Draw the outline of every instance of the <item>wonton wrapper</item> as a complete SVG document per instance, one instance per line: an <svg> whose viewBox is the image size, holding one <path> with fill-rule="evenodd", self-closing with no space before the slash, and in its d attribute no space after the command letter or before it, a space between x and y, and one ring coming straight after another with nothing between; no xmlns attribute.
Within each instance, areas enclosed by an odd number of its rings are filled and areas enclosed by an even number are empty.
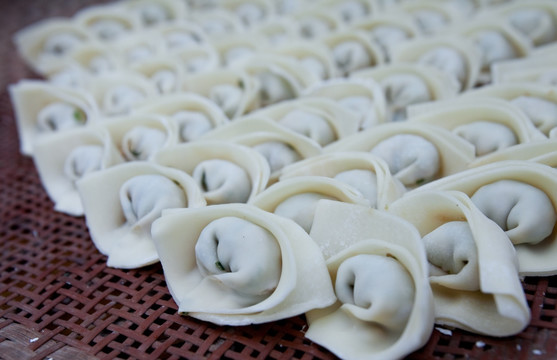
<svg viewBox="0 0 557 360"><path fill-rule="evenodd" d="M285 144L298 154L302 160L320 154L322 149L316 142L302 135L281 126L268 118L255 115L249 116L240 118L224 126L207 133L201 138L204 140L214 140L229 141L243 145L253 147L266 142L277 142ZM282 170L272 171L271 168L270 182L273 183L277 180Z"/></svg>
<svg viewBox="0 0 557 360"><path fill-rule="evenodd" d="M169 94L162 97L157 97L150 99L139 106L134 111L138 114L147 113L165 116L169 124L173 127L175 132L178 136L177 142L182 142L180 135L182 125L180 121L172 117L179 112L184 112L199 113L207 117L211 125L212 130L228 123L229 120L220 108L214 103L205 97L192 93L179 92L181 93Z"/></svg>
<svg viewBox="0 0 557 360"><path fill-rule="evenodd" d="M431 143L436 147L439 158L440 168L436 177L439 178L467 169L468 165L474 158L474 147L465 140L445 129L432 125L413 122L398 122L385 124L366 130L328 146L324 150L325 153L330 153L342 151L371 151L377 144L394 136L404 134L416 135L423 138Z"/></svg>
<svg viewBox="0 0 557 360"><path fill-rule="evenodd" d="M187 78L184 84L184 90L193 92L209 98L219 106L230 119L236 118L257 108L258 104L258 95L260 88L260 84L248 75L245 71L241 71L230 69L221 69L205 73L195 74ZM217 96L214 92L215 86L224 86L236 87L241 93L237 102L230 102L231 100L223 96L229 94L226 92Z"/></svg>
<svg viewBox="0 0 557 360"><path fill-rule="evenodd" d="M151 82L157 93L161 95L165 95L177 92L181 90L185 75L178 58L167 54L164 56L153 57L152 59L130 66L130 69L135 72L142 75Z"/></svg>
<svg viewBox="0 0 557 360"><path fill-rule="evenodd" d="M512 26L526 36L537 46L554 42L557 38L557 6L552 0L532 0L525 2L511 2L502 6L491 9L485 13L486 17L492 16L505 17L510 24Z"/></svg>
<svg viewBox="0 0 557 360"><path fill-rule="evenodd" d="M36 72L42 75L46 75L44 69L48 69L69 54L72 48L81 43L84 43L90 40L90 36L86 30L78 24L69 19L57 17L48 19L34 23L16 32L13 39L18 52L26 63ZM47 51L51 46L55 53Z"/></svg>
<svg viewBox="0 0 557 360"><path fill-rule="evenodd" d="M448 177L433 182L415 190L415 191L428 190L454 190L461 191L471 197L480 187L501 180L514 180L531 185L546 193L555 208L557 208L557 195L555 191L557 184L556 170L546 165L530 161L516 161L508 160L476 167ZM554 260L557 253L557 232L554 227L553 233L545 240L537 244L523 244L515 245L519 266L520 275L531 276L548 276L557 274L557 267Z"/></svg>
<svg viewBox="0 0 557 360"><path fill-rule="evenodd" d="M494 21L493 17L488 17L482 18L480 17L475 20L453 29L453 32L459 35L464 36L474 42L474 43L481 55L481 68L480 82L487 83L491 81L490 70L490 65L496 62L514 58L527 56L530 52L532 45L529 39L513 28L507 23L503 21ZM486 38L481 36L482 32L484 35L491 34ZM494 34L498 38L493 38Z"/></svg>
<svg viewBox="0 0 557 360"><path fill-rule="evenodd" d="M519 333L530 323L530 311L519 278L515 252L505 233L479 210L466 195L459 192L420 191L411 193L390 205L389 212L399 216L413 224L423 237L447 223L454 221L467 221L476 245L479 279L474 279L475 274L464 273L464 269L455 274L437 275L430 274L430 282L433 291L435 307L435 323L457 327L471 332L493 336L507 336ZM469 281L478 281L479 290L459 290L468 286Z"/></svg>
<svg viewBox="0 0 557 360"><path fill-rule="evenodd" d="M422 34L428 35L439 34L454 26L459 21L459 13L445 3L433 0L420 0L416 1L409 1L403 2L400 6L401 10L411 15L416 25L420 30Z"/></svg>
<svg viewBox="0 0 557 360"><path fill-rule="evenodd" d="M418 36L420 32L410 15L403 12L398 12L394 11L392 12L382 13L381 16L376 16L359 21L352 26L354 29L361 30L367 33L371 40L376 43L382 49L384 60L389 60L393 48L398 44L412 39Z"/></svg>
<svg viewBox="0 0 557 360"><path fill-rule="evenodd" d="M306 70L315 74L318 79L323 80L329 79L338 76L337 70L334 61L328 48L320 42L315 42L299 40L294 41L290 41L277 47L272 47L268 49L268 53L275 53L280 55L284 55L295 58Z"/></svg>
<svg viewBox="0 0 557 360"><path fill-rule="evenodd" d="M280 124L280 120L295 111L300 111L312 114L324 119L331 129L335 139L336 140L350 136L358 131L358 125L359 121L357 117L351 112L335 102L325 98L319 98L307 97L286 101L263 108L256 111L251 114L255 117L266 117L271 119ZM316 137L313 140L320 142ZM311 136L306 137L311 138Z"/></svg>
<svg viewBox="0 0 557 360"><path fill-rule="evenodd" d="M126 181L136 176L148 174L163 175L184 190L186 206L192 208L200 208L206 205L200 190L192 178L181 171L145 162L137 162L124 164L91 174L77 182L77 187L82 199L88 228L91 238L100 252L108 256L107 266L118 268L136 268L156 263L159 259L150 231L152 224L144 224L140 226L128 223L124 215L120 200L120 189Z"/></svg>
<svg viewBox="0 0 557 360"><path fill-rule="evenodd" d="M38 126L38 115L44 108L54 103L62 103L70 105L80 110L79 116L75 118L76 122L75 127L79 127L83 126L87 123L92 123L97 121L99 112L97 105L93 97L86 91L82 90L59 87L43 81L33 80L23 80L18 83L9 86L9 91L15 114L20 143L20 150L22 154L31 155L33 151L34 142L40 137L50 132L42 132Z"/></svg>
<svg viewBox="0 0 557 360"><path fill-rule="evenodd" d="M313 7L308 7L299 11L292 15L294 20L298 23L299 32L299 36L304 39L311 39L313 40L318 39L339 29L342 28L342 21L340 18L339 14L333 11L329 11L325 8Z"/></svg>
<svg viewBox="0 0 557 360"><path fill-rule="evenodd" d="M205 45L192 48L173 51L173 55L178 58L184 72L189 75L201 73L205 73L217 70L219 67L219 57L217 51L210 43L203 44ZM186 79L182 85L182 89L187 89Z"/></svg>
<svg viewBox="0 0 557 360"><path fill-rule="evenodd" d="M557 108L557 90L552 86L542 84L524 83L513 83L511 84L501 84L489 85L468 92L462 96L474 98L470 101L476 101L480 98L491 97L502 99L511 102L517 98L524 97L536 98L553 103ZM531 121L540 131L547 135L553 128L557 127L557 114L547 114L547 115ZM540 106L535 106L532 112L542 116ZM526 117L530 118L530 114L525 113Z"/></svg>
<svg viewBox="0 0 557 360"><path fill-rule="evenodd" d="M298 24L292 19L288 17L275 17L268 19L260 24L255 25L252 29L250 36L255 36L264 38L267 45L273 46L289 43L293 41L297 41L299 39L298 32L299 34Z"/></svg>
<svg viewBox="0 0 557 360"><path fill-rule="evenodd" d="M124 115L128 114L137 106L147 99L155 97L157 93L155 85L141 75L131 72L120 72L113 74L105 74L92 79L89 90L95 99L102 114L106 117Z"/></svg>
<svg viewBox="0 0 557 360"><path fill-rule="evenodd" d="M283 101L297 98L308 87L318 82L319 79L312 73L300 67L297 61L286 56L279 56L267 54L257 54L236 63L235 67L244 70L259 83L258 102L258 107L265 107ZM276 83L270 79L280 79L281 85L287 83L288 88L276 89Z"/></svg>
<svg viewBox="0 0 557 360"><path fill-rule="evenodd" d="M155 37L153 33L145 32L134 32L126 36L115 41L110 46L114 49L114 53L119 57L119 61L123 66L140 63L148 60L154 57L161 55L162 50L158 38Z"/></svg>
<svg viewBox="0 0 557 360"><path fill-rule="evenodd" d="M202 12L196 12L195 15L191 17L191 21L201 27L205 33L211 40L227 34L238 33L244 30L244 26L238 18L228 11L221 8L217 8ZM205 0L201 0L205 3L209 2Z"/></svg>
<svg viewBox="0 0 557 360"><path fill-rule="evenodd" d="M187 12L186 3L182 1L164 0L131 0L121 3L125 7L125 11L130 12L135 16L143 27L151 27L171 22L176 22L182 19L184 19ZM151 10L154 6L155 11Z"/></svg>
<svg viewBox="0 0 557 360"><path fill-rule="evenodd" d="M338 268L343 261L359 254L371 254L385 256L397 260L408 273L414 286L414 299L408 319L403 328L396 328L390 334L382 327L381 314L375 314L376 322L367 322L347 312L339 301L330 307L322 310L313 310L306 314L310 326L305 337L326 347L340 357L350 359L389 359L402 358L423 346L428 340L433 329L433 317L434 313L432 295L427 279L427 262L424 249L416 229L405 221L388 213L360 206L323 200L318 205L313 229L310 235L324 252L333 283L335 282ZM376 304L372 304L368 309L357 309L361 311L373 311ZM381 289L377 289L376 298L381 302ZM383 319L386 323L392 319ZM398 299L391 299L398 304Z"/></svg>
<svg viewBox="0 0 557 360"><path fill-rule="evenodd" d="M477 122L489 122L499 124L504 126L511 131L515 136L517 143L525 143L535 141L545 140L545 137L519 109L519 108L511 104L498 99L480 98L466 98L460 97L455 99L439 102L428 103L411 107L409 111L410 121L422 123L426 123L444 128L453 131L460 126L467 125L471 125Z"/></svg>
<svg viewBox="0 0 557 360"><path fill-rule="evenodd" d="M265 44L265 40L258 34L249 34L252 36L247 36L243 33L230 33L222 36L212 42L213 45L218 53L220 65L224 67L228 67L241 60L253 56L261 50Z"/></svg>
<svg viewBox="0 0 557 360"><path fill-rule="evenodd" d="M383 64L385 60L381 48L376 44L362 31L354 30L348 31L336 32L321 39L321 42L328 46L338 73L342 76L347 76L355 71ZM340 51L344 45L344 52ZM347 45L352 47L347 49ZM363 53L358 53L361 49ZM350 49L350 52L345 51Z"/></svg>
<svg viewBox="0 0 557 360"><path fill-rule="evenodd" d="M76 187L74 179L70 179L66 173L66 169L68 158L77 147L84 146L98 146L102 151L102 155L98 164L100 168L92 171L101 170L120 163L124 161L118 150L112 142L107 132L99 126L89 126L87 127L53 134L42 138L37 142L33 156L34 162L44 187L50 198L54 203L54 210L75 216L83 216L83 206Z"/></svg>
<svg viewBox="0 0 557 360"><path fill-rule="evenodd" d="M183 22L177 22L175 23L170 23L157 27L152 30L154 35L159 41L161 48L160 52L172 53L180 51L186 51L204 46L209 42L205 34L201 28L195 24Z"/></svg>
<svg viewBox="0 0 557 360"><path fill-rule="evenodd" d="M152 231L160 257L168 287L181 312L186 312L189 316L222 325L244 325L268 322L295 316L311 309L325 307L334 302L335 298L323 258L318 248L308 235L291 221L244 204L214 205L200 209L190 209L166 212L154 225ZM249 306L238 305L239 296L217 285L211 278L203 277L197 267L194 249L200 232L211 222L224 217L235 217L244 219L263 228L276 238L281 254L281 268L280 279L276 288L269 296L262 301Z"/></svg>
<svg viewBox="0 0 557 360"><path fill-rule="evenodd" d="M338 78L332 79L318 83L304 91L303 97L324 97L334 100L358 117L359 124L358 129L362 130L385 122L386 120L386 99L379 84L370 79L352 78L345 79ZM351 107L353 105L347 104L347 99L358 98L369 100L370 104L365 109L361 108L356 109Z"/></svg>
<svg viewBox="0 0 557 360"><path fill-rule="evenodd" d="M263 22L274 14L272 1L268 0L226 0L219 3L220 7L231 12L238 18L239 18L243 25L248 28Z"/></svg>
<svg viewBox="0 0 557 360"><path fill-rule="evenodd" d="M353 24L368 18L373 14L379 11L379 7L374 3L368 0L328 0L319 3L320 6L331 9L334 12L339 13L342 21L346 24Z"/></svg>
<svg viewBox="0 0 557 360"><path fill-rule="evenodd" d="M554 168L557 168L557 139L549 139L544 141L539 141L520 144L503 149L495 153L481 157L470 164L471 168L506 160L527 160L536 162L547 165Z"/></svg>
<svg viewBox="0 0 557 360"><path fill-rule="evenodd" d="M173 129L165 118L157 115L142 113L135 113L130 115L114 118L100 124L106 128L113 142L118 148L127 161L151 160L160 149L172 147L177 144L177 137ZM164 136L161 138L154 139L156 135L149 134L149 132ZM138 128L146 130L137 131Z"/></svg>
<svg viewBox="0 0 557 360"><path fill-rule="evenodd" d="M249 201L248 203L269 212L276 212L279 205L295 196L310 193L334 200L354 204L369 206L369 200L364 198L362 194L351 186L335 179L319 176L299 176L279 181L269 187ZM297 223L309 233L312 226L313 210L315 204L306 204L310 209L304 208L304 203L313 199L301 199L296 202L296 207L292 207L292 203L282 210L286 213L299 219L302 223ZM300 213L307 210L308 212Z"/></svg>
<svg viewBox="0 0 557 360"><path fill-rule="evenodd" d="M196 166L206 160L219 159L229 161L246 171L250 181L251 190L248 197L248 201L265 189L269 180L270 172L269 165L263 156L253 149L242 145L220 141L213 141L209 140L205 141L198 141L187 143L177 145L159 152L154 158L154 162L164 166L173 167L192 175Z"/></svg>
<svg viewBox="0 0 557 360"><path fill-rule="evenodd" d="M377 67L356 72L352 74L353 77L364 78L371 78L377 83L381 85L384 91L389 115L389 121L400 120L395 115L399 112L405 110L409 106L417 103L416 100L420 102L425 101L434 101L448 99L456 96L458 92L458 84L454 83L450 77L445 73L435 68L418 64L400 64L390 64ZM396 82L397 76L409 76L421 81L427 93L420 93L418 89L403 87L401 91L396 85L401 84Z"/></svg>
<svg viewBox="0 0 557 360"><path fill-rule="evenodd" d="M397 180L392 176L386 163L381 159L368 153L360 152L335 152L320 155L295 163L284 168L281 172L280 181L294 177L303 176L322 176L333 178L338 174L345 171L354 170L367 170L375 174L377 181L377 209L386 210L389 204L400 197L406 192L406 188Z"/></svg>
<svg viewBox="0 0 557 360"><path fill-rule="evenodd" d="M425 54L438 48L448 48L456 51L461 56L466 68L461 82L455 75L447 71L450 76L454 77L459 81L461 90L467 90L472 88L478 80L481 67L481 54L470 39L463 36L441 36L433 38L423 38L408 42L403 43L393 49L392 58L392 63L407 62L416 63ZM443 71L443 64L437 64L442 67L431 65Z"/></svg>
<svg viewBox="0 0 557 360"><path fill-rule="evenodd" d="M94 38L102 42L111 42L121 37L125 37L131 32L138 31L141 25L136 18L129 15L119 3L108 5L110 4L88 6L79 11L74 15L73 19L76 23L85 28L88 32L93 33Z"/></svg>

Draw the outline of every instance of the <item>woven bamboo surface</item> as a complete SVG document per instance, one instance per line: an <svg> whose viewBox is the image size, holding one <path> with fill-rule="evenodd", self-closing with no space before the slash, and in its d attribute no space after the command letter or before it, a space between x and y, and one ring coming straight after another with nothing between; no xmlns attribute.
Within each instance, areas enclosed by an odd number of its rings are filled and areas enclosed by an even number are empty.
<svg viewBox="0 0 557 360"><path fill-rule="evenodd" d="M58 15L71 16L76 10L94 2L83 0L19 0L10 2L2 1L0 7L0 42L2 58L0 72L0 359L180 359L335 359L330 352L303 337L307 324L302 316L257 326L223 327L180 316L166 286L161 266L157 264L146 268L124 271L106 267L106 258L98 252L91 241L83 218L75 218L56 212L41 185L32 159L20 155L14 118L6 86L23 78L36 78L23 64L11 43L11 37L14 31L43 18ZM514 337L499 339L476 335L456 330L449 334L434 330L427 345L407 358L416 359L557 359L557 277L524 279L524 289L533 314L531 324L524 332Z"/></svg>

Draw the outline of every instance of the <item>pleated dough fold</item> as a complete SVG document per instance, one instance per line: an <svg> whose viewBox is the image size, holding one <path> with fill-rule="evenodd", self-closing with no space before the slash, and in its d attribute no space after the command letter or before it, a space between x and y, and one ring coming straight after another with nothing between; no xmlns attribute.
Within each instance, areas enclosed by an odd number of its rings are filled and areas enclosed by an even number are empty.
<svg viewBox="0 0 557 360"><path fill-rule="evenodd" d="M362 152L333 152L312 157L298 162L283 168L280 175L280 181L299 176L323 176L338 179L340 174L340 181L344 181L353 186L358 190L370 201L370 206L382 210L386 210L391 203L400 197L406 192L406 188L397 180L392 176L386 163L381 159L371 154ZM357 171L362 172L366 171L374 178L375 182L368 183L363 175L359 175ZM344 172L349 176L347 179L341 176Z"/></svg>
<svg viewBox="0 0 557 360"><path fill-rule="evenodd" d="M402 358L424 345L428 340L433 329L433 302L431 290L427 280L427 263L425 252L416 229L407 222L388 213L360 206L322 200L317 207L314 226L310 235L324 252L332 281L339 301L326 309L309 311L306 315L310 326L306 334L307 338L324 346L341 358L350 359L395 359Z"/></svg>
<svg viewBox="0 0 557 360"><path fill-rule="evenodd" d="M301 226L305 231L309 233L313 222L315 209L317 204L321 199L325 199L338 201L361 205L369 206L369 200L353 187L338 180L321 176L298 176L280 181L272 185L250 200L249 204L253 205L266 211L275 213L293 220Z"/></svg>
<svg viewBox="0 0 557 360"><path fill-rule="evenodd" d="M83 126L98 121L99 115L99 109L94 99L87 91L56 86L47 82L36 80L23 80L18 83L9 86L10 97L14 108L15 116L20 142L20 150L23 154L31 155L35 141L44 134Z"/></svg>
<svg viewBox="0 0 557 360"><path fill-rule="evenodd" d="M463 192L471 197L483 186L491 184L501 180L511 180L531 186L544 192L553 208L557 210L557 200L555 191L557 184L556 170L546 165L530 161L508 160L476 167L448 177L434 181L414 191L431 190L455 190ZM536 244L519 244L515 245L519 266L520 275L533 276L549 276L557 273L557 268L553 259L557 251L557 233L553 223L553 231L545 240ZM512 217L519 220L524 217L525 225L535 223L538 218L546 229L548 224L543 223L549 214L545 211L540 214L533 212L530 206L540 206L538 205L528 205L530 200L526 197L523 205L518 206L520 194L524 191L520 189L516 192L510 191L505 195L492 200L492 204L497 204L497 208L511 210L506 204L510 201L517 206Z"/></svg>
<svg viewBox="0 0 557 360"><path fill-rule="evenodd" d="M83 216L83 206L75 185L76 181L92 172L101 170L118 164L124 161L118 150L113 144L107 131L101 126L92 125L84 128L70 130L41 138L36 144L33 156L34 162L46 192L54 203L54 209L64 213L76 216Z"/></svg>
<svg viewBox="0 0 557 360"><path fill-rule="evenodd" d="M99 251L108 256L107 265L116 268L136 268L152 264L160 260L151 235L151 224L165 208L185 207L196 208L202 207L206 204L201 192L194 180L182 171L145 162L124 163L102 171L93 173L77 182L77 187L82 199L87 224L91 238Z"/></svg>
<svg viewBox="0 0 557 360"><path fill-rule="evenodd" d="M243 145L219 141L202 140L178 145L159 152L154 159L155 163L179 169L195 177L200 187L204 188L204 194L209 204L213 204L233 202L247 202L265 189L269 180L270 172L269 166L264 157L255 150Z"/></svg>
<svg viewBox="0 0 557 360"><path fill-rule="evenodd" d="M283 319L332 304L335 298L323 258L318 248L308 235L291 221L245 204L230 204L213 206L192 210L168 211L154 223L152 231L170 292L178 305L179 311L199 319L222 325L244 325L268 322ZM261 261L257 258L268 252L253 252L255 248L262 249L254 235L261 232L278 246L279 268L270 274L265 269L265 276L276 279L276 287L271 292L259 297L247 296L245 286L234 286L233 278L241 277L250 284L250 279L262 281L262 271L252 272ZM219 240L213 274L201 270L199 257L214 256L195 251L202 232L210 226ZM245 259L237 266L226 268L228 261L236 263ZM239 243L236 236L245 236ZM210 264L202 259L202 264ZM231 248L227 245L237 244Z"/></svg>
<svg viewBox="0 0 557 360"><path fill-rule="evenodd" d="M380 157L388 163L392 174L397 178L408 188L419 186L426 182L465 170L474 158L474 147L468 142L447 130L433 125L414 122L399 122L385 124L366 130L330 145L324 149L324 153L332 153L342 151L358 151L371 152Z"/></svg>
<svg viewBox="0 0 557 360"><path fill-rule="evenodd" d="M476 333L492 336L509 336L521 332L530 322L530 311L519 278L516 254L507 236L497 225L486 217L472 202L469 197L460 192L426 191L416 191L409 194L390 205L389 212L410 222L418 229L426 247L431 269L429 279L433 292L436 323L457 327ZM462 223L470 229L468 233L446 227L456 223ZM461 249L467 236L471 236L472 243L465 249ZM463 267L449 267L450 262L462 262ZM443 270L437 268L443 263Z"/></svg>
<svg viewBox="0 0 557 360"><path fill-rule="evenodd" d="M541 141L546 139L543 133L539 131L517 106L495 98L459 98L453 99L441 102L432 102L414 106L409 109L410 121L418 123L426 123L447 129L470 142L475 148L475 152L477 157L492 153L513 145L537 141Z"/></svg>

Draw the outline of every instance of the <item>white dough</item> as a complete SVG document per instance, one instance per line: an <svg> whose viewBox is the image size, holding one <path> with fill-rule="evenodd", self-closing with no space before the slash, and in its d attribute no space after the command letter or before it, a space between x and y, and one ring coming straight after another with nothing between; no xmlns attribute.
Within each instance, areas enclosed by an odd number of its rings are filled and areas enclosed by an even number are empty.
<svg viewBox="0 0 557 360"><path fill-rule="evenodd" d="M307 193L303 193L291 196L283 201L275 208L274 213L280 216L291 219L301 226L308 234L310 232L316 207L319 200L325 199L334 200L334 198L322 194L309 192Z"/></svg>
<svg viewBox="0 0 557 360"><path fill-rule="evenodd" d="M230 119L235 115L242 100L244 94L242 90L236 86L228 84L223 84L215 86L211 89L209 94L209 98L217 104Z"/></svg>
<svg viewBox="0 0 557 360"><path fill-rule="evenodd" d="M41 132L47 132L63 130L79 127L84 125L87 120L85 114L78 108L69 104L61 102L54 102L41 109L37 116L37 126Z"/></svg>
<svg viewBox="0 0 557 360"><path fill-rule="evenodd" d="M131 111L132 107L142 101L146 96L139 90L133 87L126 85L119 85L109 89L105 94L103 100L103 110L108 115L122 115Z"/></svg>
<svg viewBox="0 0 557 360"><path fill-rule="evenodd" d="M372 65L372 60L363 45L355 41L344 41L335 46L332 50L332 55L339 70L341 75L345 76L354 71L368 67Z"/></svg>
<svg viewBox="0 0 557 360"><path fill-rule="evenodd" d="M340 172L334 176L334 179L341 181L353 187L361 193L370 203L370 207L377 208L378 200L378 186L376 174L369 170L355 169Z"/></svg>
<svg viewBox="0 0 557 360"><path fill-rule="evenodd" d="M89 173L101 169L104 152L103 147L99 145L82 145L73 149L67 157L64 163L64 173L70 180L75 181Z"/></svg>
<svg viewBox="0 0 557 360"><path fill-rule="evenodd" d="M336 136L328 121L316 114L303 110L293 110L287 114L277 122L282 125L309 138L314 140L322 146L324 146L336 140Z"/></svg>
<svg viewBox="0 0 557 360"><path fill-rule="evenodd" d="M506 233L514 244L536 244L547 238L553 231L557 217L557 213L549 197L541 190L531 185L522 182L511 180L501 180L481 187L470 197L475 205L488 217L498 224Z"/></svg>
<svg viewBox="0 0 557 360"><path fill-rule="evenodd" d="M246 220L236 217L223 217L208 224L201 232L195 247L196 262L199 270L202 275L210 278L220 285L240 294L244 297L244 306L249 306L261 301L272 293L276 288L279 282L281 274L281 251L276 239L265 229Z"/></svg>
<svg viewBox="0 0 557 360"><path fill-rule="evenodd" d="M178 124L179 129L180 141L182 142L186 142L194 140L198 138L213 128L213 125L210 119L204 114L200 112L196 111L192 111L182 110L184 111L179 111L172 115L172 119Z"/></svg>
<svg viewBox="0 0 557 360"><path fill-rule="evenodd" d="M251 182L247 173L244 169L230 161L217 159L212 159L201 162L197 165L193 172L193 177L201 188L208 203L209 204L244 203L248 200L251 192Z"/></svg>
<svg viewBox="0 0 557 360"><path fill-rule="evenodd" d="M124 155L129 161L138 160L147 160L159 150L163 147L167 139L166 135L163 130L144 126L134 126L131 130L127 131L123 137L121 147Z"/></svg>
<svg viewBox="0 0 557 360"><path fill-rule="evenodd" d="M275 141L269 141L253 146L253 148L263 155L269 164L272 173L280 170L285 166L301 160L301 156L294 148L283 142Z"/></svg>
<svg viewBox="0 0 557 360"><path fill-rule="evenodd" d="M470 123L455 127L452 131L474 145L476 153L476 156L483 156L508 147L518 144L518 138L511 128L503 124L489 121L475 121Z"/></svg>
<svg viewBox="0 0 557 360"><path fill-rule="evenodd" d="M406 186L413 187L432 180L438 173L440 169L440 163L439 154L435 145L420 136L409 134L399 134L388 138L378 143L371 151L372 154L377 156L386 161L392 174Z"/></svg>
<svg viewBox="0 0 557 360"><path fill-rule="evenodd" d="M175 208L185 208L187 205L187 200L184 191L175 182L164 176L156 174L147 174L133 177L128 180L121 186L119 194L121 204L124 216L128 224L138 228L140 227L148 231L153 221L160 217L161 213L164 209Z"/></svg>

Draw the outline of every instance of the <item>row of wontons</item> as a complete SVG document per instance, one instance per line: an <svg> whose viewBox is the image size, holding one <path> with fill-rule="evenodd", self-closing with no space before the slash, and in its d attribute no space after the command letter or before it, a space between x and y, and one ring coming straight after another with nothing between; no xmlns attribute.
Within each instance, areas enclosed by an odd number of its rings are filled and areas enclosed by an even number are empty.
<svg viewBox="0 0 557 360"><path fill-rule="evenodd" d="M218 324L241 325L271 321L306 312L310 327L305 335L344 358L400 358L423 345L430 335L434 322L496 337L519 333L529 322L529 312L519 281L519 275L555 275L552 258L557 250L555 238L555 133L557 103L554 87L522 83L492 86L467 92L450 102L430 103L406 109L409 104L456 97L456 92L478 83L482 65L479 57L466 62L466 81L456 84L459 72L443 73L443 67L395 62L359 72L350 78L313 82L290 61L259 54L225 69L187 77L188 93L158 95L156 86L140 104L111 113L111 100L101 100L112 86L135 76L93 76L84 91L43 82L25 81L11 88L19 126L43 181L58 210L78 214L84 210L91 237L112 267L134 268L161 260L169 288L181 311ZM226 77L241 91L224 90L224 101L211 101L211 87ZM429 43L449 45L453 42L437 37L408 42L408 48ZM74 127L75 123L87 125L43 136L42 132ZM410 50L406 62L419 56ZM528 50L534 55L552 50ZM514 61L536 61L534 56Z"/></svg>

